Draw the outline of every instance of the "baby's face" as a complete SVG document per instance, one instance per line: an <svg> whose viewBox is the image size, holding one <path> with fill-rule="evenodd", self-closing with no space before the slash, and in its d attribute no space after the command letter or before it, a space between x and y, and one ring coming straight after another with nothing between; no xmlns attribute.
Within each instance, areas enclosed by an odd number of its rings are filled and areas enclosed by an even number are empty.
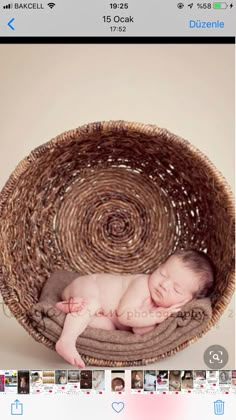
<svg viewBox="0 0 236 420"><path fill-rule="evenodd" d="M150 295L157 306L168 307L179 304L181 306L193 299L194 294L198 291L199 285L199 279L198 275L184 265L180 258L173 255L150 276L149 283Z"/></svg>

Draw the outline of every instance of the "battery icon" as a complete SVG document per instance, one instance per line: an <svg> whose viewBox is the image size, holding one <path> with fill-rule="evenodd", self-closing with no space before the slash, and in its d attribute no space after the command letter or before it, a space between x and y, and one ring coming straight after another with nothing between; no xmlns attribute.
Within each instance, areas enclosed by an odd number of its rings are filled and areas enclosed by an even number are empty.
<svg viewBox="0 0 236 420"><path fill-rule="evenodd" d="M225 2L214 2L213 5L213 9L226 9L228 6L229 5Z"/></svg>

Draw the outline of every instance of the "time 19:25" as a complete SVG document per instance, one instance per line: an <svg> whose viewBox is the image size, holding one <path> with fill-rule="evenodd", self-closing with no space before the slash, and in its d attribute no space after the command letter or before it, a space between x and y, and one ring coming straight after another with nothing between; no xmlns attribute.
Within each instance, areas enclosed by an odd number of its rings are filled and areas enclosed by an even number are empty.
<svg viewBox="0 0 236 420"><path fill-rule="evenodd" d="M110 3L110 8L113 9L128 9L128 3Z"/></svg>

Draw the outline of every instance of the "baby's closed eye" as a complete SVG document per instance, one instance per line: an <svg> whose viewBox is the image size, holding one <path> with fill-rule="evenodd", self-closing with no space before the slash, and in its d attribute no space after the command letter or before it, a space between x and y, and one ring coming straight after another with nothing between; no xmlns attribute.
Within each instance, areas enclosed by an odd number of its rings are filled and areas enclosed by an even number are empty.
<svg viewBox="0 0 236 420"><path fill-rule="evenodd" d="M182 295L182 292L178 289L174 288L174 290L177 294Z"/></svg>

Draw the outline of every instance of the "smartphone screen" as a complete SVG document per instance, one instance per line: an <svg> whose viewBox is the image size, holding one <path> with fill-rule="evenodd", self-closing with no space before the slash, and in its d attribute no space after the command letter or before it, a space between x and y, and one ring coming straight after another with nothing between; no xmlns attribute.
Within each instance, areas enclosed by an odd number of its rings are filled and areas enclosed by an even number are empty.
<svg viewBox="0 0 236 420"><path fill-rule="evenodd" d="M53 415L61 419L68 415L144 420L149 414L155 418L190 420L220 417L231 420L235 411L236 374L235 359L235 204L235 2L166 2L130 0L123 2L58 0L54 3L2 3L0 18L0 315L1 334L0 355L0 416L22 415L25 419Z"/></svg>

